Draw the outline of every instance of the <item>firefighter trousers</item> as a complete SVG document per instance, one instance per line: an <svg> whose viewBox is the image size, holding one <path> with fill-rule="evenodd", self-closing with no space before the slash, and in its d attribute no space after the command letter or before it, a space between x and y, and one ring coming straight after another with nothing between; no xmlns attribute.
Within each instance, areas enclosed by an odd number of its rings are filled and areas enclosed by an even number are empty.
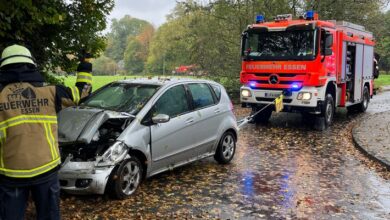
<svg viewBox="0 0 390 220"><path fill-rule="evenodd" d="M22 187L12 187L0 185L0 220L21 220L25 219L25 212L30 193L35 204L36 212L36 219L41 220L55 220L60 219L60 213L59 209L60 199L59 197L60 193L60 189L59 182L57 173L46 181L42 183L36 184L32 184L28 186Z"/></svg>

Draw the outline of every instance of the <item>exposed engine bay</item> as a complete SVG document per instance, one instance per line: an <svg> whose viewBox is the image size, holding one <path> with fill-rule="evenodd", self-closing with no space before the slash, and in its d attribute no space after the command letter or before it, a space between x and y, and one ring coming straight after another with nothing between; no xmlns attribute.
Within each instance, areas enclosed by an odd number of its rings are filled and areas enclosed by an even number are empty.
<svg viewBox="0 0 390 220"><path fill-rule="evenodd" d="M61 156L64 160L67 156L71 155L73 156L72 161L95 161L96 156L100 156L113 144L123 131L125 127L124 125L127 124L126 119L108 119L98 130L93 137L91 142L88 144L83 143L65 144L60 145Z"/></svg>
<svg viewBox="0 0 390 220"><path fill-rule="evenodd" d="M80 109L76 112L71 109L67 109L60 113L59 120L62 120L59 129L59 137L61 157L64 162L70 155L72 161L80 162L85 161L94 161L97 156L101 156L107 149L115 143L117 139L134 118L128 115L124 115L117 113L102 111L98 111L90 109ZM81 117L83 121L79 121Z"/></svg>

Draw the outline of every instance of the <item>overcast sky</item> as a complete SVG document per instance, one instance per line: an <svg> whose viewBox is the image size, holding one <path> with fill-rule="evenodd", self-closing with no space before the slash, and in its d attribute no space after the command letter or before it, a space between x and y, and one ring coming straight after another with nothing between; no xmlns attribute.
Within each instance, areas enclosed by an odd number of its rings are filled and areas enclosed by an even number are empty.
<svg viewBox="0 0 390 220"><path fill-rule="evenodd" d="M115 0L115 6L109 17L110 22L112 18L120 19L125 15L129 15L133 17L142 19L147 21L151 23L156 27L160 26L160 25L166 21L166 15L172 11L176 4L176 0Z"/></svg>

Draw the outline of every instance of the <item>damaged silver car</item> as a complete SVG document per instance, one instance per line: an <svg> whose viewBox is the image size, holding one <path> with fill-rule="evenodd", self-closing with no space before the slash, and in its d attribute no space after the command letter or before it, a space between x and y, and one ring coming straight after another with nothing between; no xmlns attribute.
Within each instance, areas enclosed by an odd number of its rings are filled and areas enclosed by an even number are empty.
<svg viewBox="0 0 390 220"><path fill-rule="evenodd" d="M62 167L59 173L61 188L68 193L85 194L103 194L108 193L117 198L122 199L133 194L143 179L173 168L204 158L212 156L221 164L229 163L235 154L238 129L231 102L225 90L221 85L211 81L201 80L178 80L140 79L138 80L120 81L109 84L95 92L79 106L65 109L59 113L59 139L61 152L63 160Z"/></svg>

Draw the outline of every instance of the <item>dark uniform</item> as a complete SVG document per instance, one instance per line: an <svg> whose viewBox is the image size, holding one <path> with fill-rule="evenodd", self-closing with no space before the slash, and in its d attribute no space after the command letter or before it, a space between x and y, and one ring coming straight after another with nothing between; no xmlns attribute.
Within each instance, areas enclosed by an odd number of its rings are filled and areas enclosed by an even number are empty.
<svg viewBox="0 0 390 220"><path fill-rule="evenodd" d="M80 62L77 68L77 73L76 86L79 90L80 95L86 86L90 86L88 96L92 90L92 63L91 63L84 60Z"/></svg>
<svg viewBox="0 0 390 220"><path fill-rule="evenodd" d="M0 75L0 219L23 219L30 192L35 203L38 219L60 219L59 204L59 194L60 190L57 172L60 166L60 155L57 138L57 112L64 107L75 105L80 99L77 88L72 89L61 86L44 86L44 79L32 64L12 64L1 68Z"/></svg>

